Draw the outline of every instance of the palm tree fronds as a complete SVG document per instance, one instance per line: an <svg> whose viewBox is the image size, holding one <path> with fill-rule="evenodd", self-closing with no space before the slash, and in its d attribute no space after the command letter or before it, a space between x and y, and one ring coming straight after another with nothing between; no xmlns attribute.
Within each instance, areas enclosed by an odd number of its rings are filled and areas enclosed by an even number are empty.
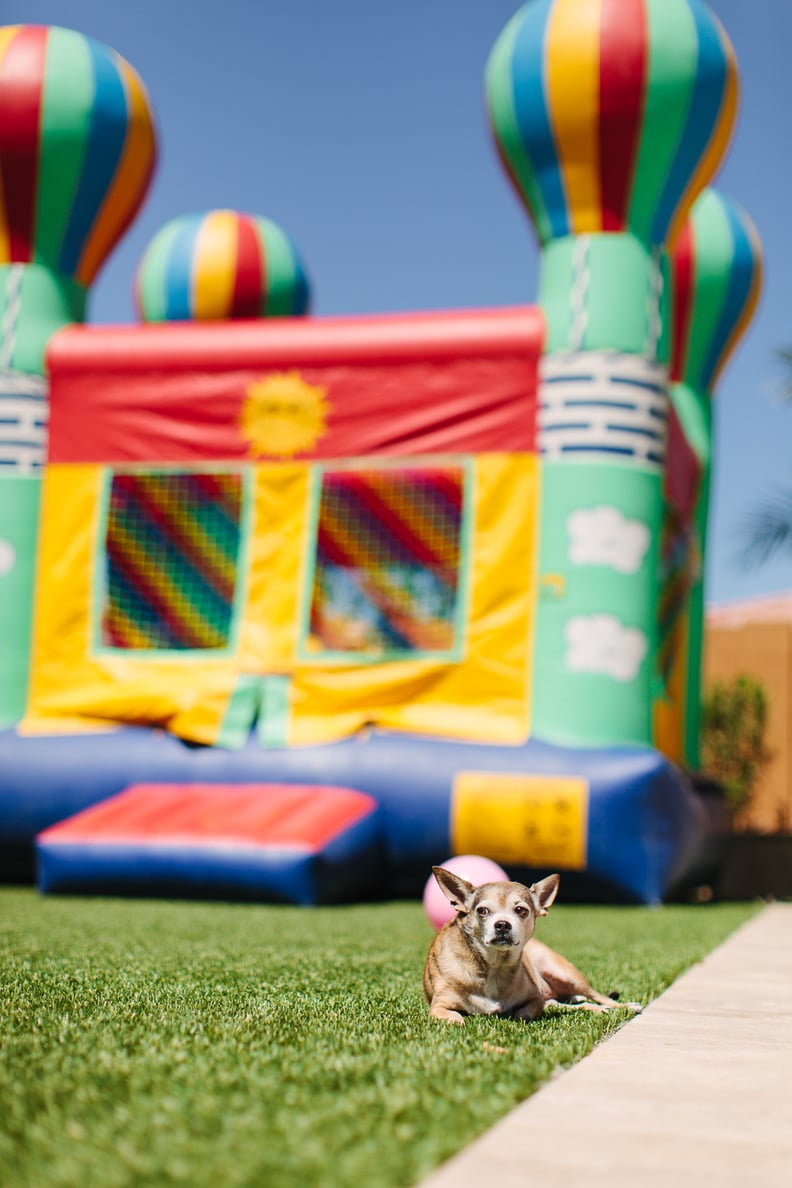
<svg viewBox="0 0 792 1188"><path fill-rule="evenodd" d="M782 365L786 375L786 377L779 390L779 394L782 400L786 402L792 402L792 347L787 347L776 350L776 356Z"/></svg>
<svg viewBox="0 0 792 1188"><path fill-rule="evenodd" d="M788 552L792 556L792 489L769 498L748 516L742 535L743 546L740 552L740 559L746 566L759 566L780 552Z"/></svg>

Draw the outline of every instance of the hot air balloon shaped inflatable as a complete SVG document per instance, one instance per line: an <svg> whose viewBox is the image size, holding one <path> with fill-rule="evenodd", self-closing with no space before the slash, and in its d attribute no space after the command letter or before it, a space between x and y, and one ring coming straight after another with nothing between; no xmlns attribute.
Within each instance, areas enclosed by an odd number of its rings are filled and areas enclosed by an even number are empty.
<svg viewBox="0 0 792 1188"><path fill-rule="evenodd" d="M200 321L305 315L309 304L309 286L295 243L276 223L263 217L224 210L215 211L174 219L160 230L149 245L138 268L135 286L136 302L141 320L148 322L196 320Z"/></svg>
<svg viewBox="0 0 792 1188"><path fill-rule="evenodd" d="M143 85L132 67L112 50L76 32L55 27L13 26L0 29L0 557L0 667L4 677L0 690L0 722L15 722L23 713L29 663L29 643L40 470L44 460L48 414L44 354L49 339L63 324L83 320L88 290L102 264L135 215L144 198L155 163L156 149L152 114Z"/></svg>
<svg viewBox="0 0 792 1188"><path fill-rule="evenodd" d="M488 64L486 86L492 126L501 158L532 220L542 247L540 301L547 323L546 355L542 361L538 440L542 461L539 580L534 676L533 734L554 742L576 745L650 743L657 640L656 613L668 408L667 282L662 269L662 246L677 234L695 197L713 173L726 147L735 116L738 77L731 45L713 14L696 0L532 0L517 13L497 41Z"/></svg>
<svg viewBox="0 0 792 1188"><path fill-rule="evenodd" d="M670 454L666 477L667 512L664 533L664 581L659 607L660 635L659 652L664 694L656 709L658 746L675 760L694 770L699 766L700 693L704 603L703 567L706 548L712 444L712 394L725 364L754 314L761 288L762 264L760 238L751 220L733 201L708 188L696 201L671 253L671 321L672 325L671 386L672 421L669 441L678 445Z"/></svg>

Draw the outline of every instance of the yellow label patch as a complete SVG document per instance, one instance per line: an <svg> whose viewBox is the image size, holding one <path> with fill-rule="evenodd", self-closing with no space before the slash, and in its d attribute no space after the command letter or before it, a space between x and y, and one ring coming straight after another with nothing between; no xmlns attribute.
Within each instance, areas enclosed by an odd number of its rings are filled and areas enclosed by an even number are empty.
<svg viewBox="0 0 792 1188"><path fill-rule="evenodd" d="M453 853L483 854L495 861L509 864L577 870L585 870L588 811L588 783L583 778L486 772L461 772L455 780L451 808L451 831Z"/></svg>

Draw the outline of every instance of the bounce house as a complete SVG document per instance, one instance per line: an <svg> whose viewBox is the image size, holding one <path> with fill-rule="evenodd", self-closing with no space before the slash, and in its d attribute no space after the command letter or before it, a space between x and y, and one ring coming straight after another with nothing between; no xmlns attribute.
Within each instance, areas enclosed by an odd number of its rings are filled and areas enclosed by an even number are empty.
<svg viewBox="0 0 792 1188"><path fill-rule="evenodd" d="M90 282L142 203L157 155L152 114L142 81L116 52L65 28L14 26L0 31L0 857L10 878L34 868L42 891L207 895L309 904L417 893L435 862L473 852L524 878L561 870L567 896L661 902L697 860L709 826L692 778L698 769L698 713L713 389L720 369L752 315L761 282L758 237L746 215L707 186L727 148L738 101L734 51L716 18L699 0L529 0L494 44L485 78L497 151L534 224L542 257L536 307L334 318L308 317L309 284L292 240L269 219L222 209L174 219L153 238L135 277L139 325L81 326Z"/></svg>

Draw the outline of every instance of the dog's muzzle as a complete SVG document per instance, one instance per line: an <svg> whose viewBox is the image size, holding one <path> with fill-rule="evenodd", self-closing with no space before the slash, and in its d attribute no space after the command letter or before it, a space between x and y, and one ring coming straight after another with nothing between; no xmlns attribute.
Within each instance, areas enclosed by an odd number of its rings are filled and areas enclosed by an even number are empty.
<svg viewBox="0 0 792 1188"><path fill-rule="evenodd" d="M494 920L493 927L493 934L490 940L490 944L506 946L511 946L515 943L513 936L511 923L504 919Z"/></svg>

